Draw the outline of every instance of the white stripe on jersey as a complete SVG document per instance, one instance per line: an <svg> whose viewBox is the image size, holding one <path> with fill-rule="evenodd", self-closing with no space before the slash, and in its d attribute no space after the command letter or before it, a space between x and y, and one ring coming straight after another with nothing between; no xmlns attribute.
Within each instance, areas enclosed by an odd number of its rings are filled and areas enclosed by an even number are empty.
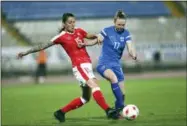
<svg viewBox="0 0 187 126"><path fill-rule="evenodd" d="M127 40L126 43L131 43L132 41L131 40Z"/></svg>
<svg viewBox="0 0 187 126"><path fill-rule="evenodd" d="M132 37L130 35L125 38L126 39Z"/></svg>
<svg viewBox="0 0 187 126"><path fill-rule="evenodd" d="M52 38L50 41L53 42L61 36L65 34L67 32L63 31L62 32Z"/></svg>
<svg viewBox="0 0 187 126"><path fill-rule="evenodd" d="M103 28L102 32L106 37L107 35L106 33Z"/></svg>

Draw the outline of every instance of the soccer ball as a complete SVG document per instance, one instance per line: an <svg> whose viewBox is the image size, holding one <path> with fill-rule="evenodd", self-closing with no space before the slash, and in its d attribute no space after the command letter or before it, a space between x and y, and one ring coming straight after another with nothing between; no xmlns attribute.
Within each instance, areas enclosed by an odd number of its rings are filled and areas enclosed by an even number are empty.
<svg viewBox="0 0 187 126"><path fill-rule="evenodd" d="M122 113L122 115L125 119L130 120L134 120L138 117L139 113L139 110L136 105L130 104L128 105L127 105L123 108Z"/></svg>

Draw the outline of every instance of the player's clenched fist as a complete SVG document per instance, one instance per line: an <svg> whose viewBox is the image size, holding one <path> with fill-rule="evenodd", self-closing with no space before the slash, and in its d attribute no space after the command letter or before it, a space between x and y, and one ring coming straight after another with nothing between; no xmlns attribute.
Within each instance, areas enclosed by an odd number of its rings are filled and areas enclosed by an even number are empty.
<svg viewBox="0 0 187 126"><path fill-rule="evenodd" d="M17 59L21 59L22 57L26 55L24 52L21 52L17 54Z"/></svg>
<svg viewBox="0 0 187 126"><path fill-rule="evenodd" d="M100 45L102 43L103 39L103 37L99 35L97 37L97 43Z"/></svg>

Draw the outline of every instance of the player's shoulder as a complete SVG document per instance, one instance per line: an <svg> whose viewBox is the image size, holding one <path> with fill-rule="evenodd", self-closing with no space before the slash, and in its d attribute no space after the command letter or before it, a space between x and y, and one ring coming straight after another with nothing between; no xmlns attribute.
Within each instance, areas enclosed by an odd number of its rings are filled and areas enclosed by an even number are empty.
<svg viewBox="0 0 187 126"><path fill-rule="evenodd" d="M62 31L60 32L54 36L51 40L52 41L54 41L60 38L61 38L66 35L66 32L64 31Z"/></svg>
<svg viewBox="0 0 187 126"><path fill-rule="evenodd" d="M128 29L125 29L124 32L124 36L126 40L131 40L131 36L132 37Z"/></svg>
<svg viewBox="0 0 187 126"><path fill-rule="evenodd" d="M129 30L128 29L124 29L124 33L122 33L126 36L129 36L130 34Z"/></svg>
<svg viewBox="0 0 187 126"><path fill-rule="evenodd" d="M109 27L105 27L104 30L108 31L112 30L114 26L107 26Z"/></svg>
<svg viewBox="0 0 187 126"><path fill-rule="evenodd" d="M124 33L130 33L128 29L125 28L124 31Z"/></svg>
<svg viewBox="0 0 187 126"><path fill-rule="evenodd" d="M67 34L66 33L65 31L63 31L59 32L56 36L61 37Z"/></svg>

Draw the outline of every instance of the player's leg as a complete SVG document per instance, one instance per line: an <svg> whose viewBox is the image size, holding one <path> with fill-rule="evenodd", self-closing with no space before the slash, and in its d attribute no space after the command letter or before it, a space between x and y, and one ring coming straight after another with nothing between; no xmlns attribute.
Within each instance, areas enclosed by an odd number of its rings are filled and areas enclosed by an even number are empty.
<svg viewBox="0 0 187 126"><path fill-rule="evenodd" d="M91 88L92 95L97 104L104 110L106 111L108 117L110 118L117 119L118 117L118 112L113 109L110 108L108 104L107 104L103 95L101 91L99 85L98 87L98 83L93 73L92 66L90 63L84 63L86 64L81 64L79 68L79 65L77 68L82 76L83 80L85 80L87 85Z"/></svg>
<svg viewBox="0 0 187 126"><path fill-rule="evenodd" d="M86 87L81 87L82 89L82 96L80 97L78 97L73 100L68 104L62 108L61 109L62 112L66 113L72 110L76 109L80 107L86 103L90 100L90 94L91 92L89 87L85 86Z"/></svg>
<svg viewBox="0 0 187 126"><path fill-rule="evenodd" d="M123 100L122 96L123 98L123 95L118 83L118 79L114 72L113 72L112 68L104 66L100 66L102 65L98 66L97 67L97 71L105 78L109 81L110 81L111 85L112 91L116 99L116 104L115 102L116 108L120 108L124 106Z"/></svg>
<svg viewBox="0 0 187 126"><path fill-rule="evenodd" d="M74 74L76 78L77 78L80 83L80 87L82 88L82 96L80 97L78 97L69 102L69 103L60 109L55 112L54 114L55 118L61 122L64 122L65 120L65 114L72 110L79 108L88 102L89 102L89 101L91 97L91 88L86 85L84 80L83 82L82 80L79 71L76 70L78 69L73 69Z"/></svg>
<svg viewBox="0 0 187 126"><path fill-rule="evenodd" d="M35 83L38 84L39 82L40 70L41 69L40 64L37 64L37 68L35 74Z"/></svg>
<svg viewBox="0 0 187 126"><path fill-rule="evenodd" d="M124 105L125 105L125 90L124 79L124 75L123 71L121 67L114 67L113 70L118 79L119 83L118 83L122 92L122 97Z"/></svg>
<svg viewBox="0 0 187 126"><path fill-rule="evenodd" d="M123 95L122 99L123 97L124 105L125 105L126 96L125 89L126 89L125 86L125 81L120 81L119 84L120 87Z"/></svg>
<svg viewBox="0 0 187 126"><path fill-rule="evenodd" d="M87 82L87 85L91 88L93 97L94 99L101 108L106 111L108 108L109 110L109 105L107 104L103 95L101 91L99 85L98 87L98 83L96 79L91 79L93 78L89 79Z"/></svg>
<svg viewBox="0 0 187 126"><path fill-rule="evenodd" d="M91 97L91 88L86 85L85 86L81 86L82 90L82 97L85 101L86 103L90 101Z"/></svg>
<svg viewBox="0 0 187 126"><path fill-rule="evenodd" d="M47 72L47 64L46 63L42 64L44 65L43 72L44 82L46 80Z"/></svg>
<svg viewBox="0 0 187 126"><path fill-rule="evenodd" d="M45 64L41 63L43 64L40 64L40 70L39 83L44 83L45 81L45 66L46 68Z"/></svg>
<svg viewBox="0 0 187 126"><path fill-rule="evenodd" d="M54 114L54 115L56 118L57 119L61 122L64 122L65 120L65 114L72 110L79 108L88 102L89 102L89 101L91 97L91 89L87 86L81 86L82 90L82 96L80 97L78 97L74 99L66 105L59 110L57 110Z"/></svg>
<svg viewBox="0 0 187 126"><path fill-rule="evenodd" d="M96 79L91 79L93 78L89 79L87 82L87 85L91 88L92 92L92 95L97 104L106 112L108 118L117 119L119 118L119 110L114 109L110 108L108 104L107 104L105 99L101 91L99 85L98 87L98 83Z"/></svg>

